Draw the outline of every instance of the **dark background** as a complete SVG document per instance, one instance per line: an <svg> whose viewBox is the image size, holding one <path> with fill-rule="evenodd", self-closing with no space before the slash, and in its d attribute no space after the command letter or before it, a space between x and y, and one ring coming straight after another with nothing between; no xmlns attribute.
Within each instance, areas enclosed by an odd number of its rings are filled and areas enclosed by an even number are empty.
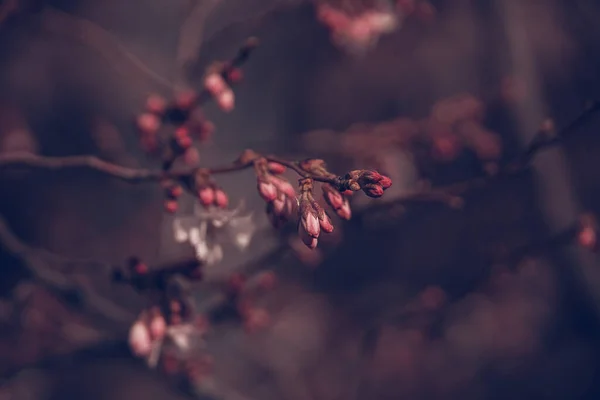
<svg viewBox="0 0 600 400"><path fill-rule="evenodd" d="M550 237L574 222L582 211L598 213L598 168L600 116L592 115L557 148L544 152L525 172L467 192L464 209L455 210L436 204L416 204L398 215L389 208L400 191L356 206L353 221L338 225L344 240L324 253L324 262L316 269L307 268L290 252L270 258L264 264L280 272L282 286L264 298L273 313L273 324L265 331L248 337L235 327L221 327L208 344L217 361L216 377L251 399L451 399L596 399L599 395L600 276L596 256L572 246L543 246L534 256L514 262L499 262L497 255ZM201 155L208 165L230 160L246 147L298 157L305 155L323 156L337 172L353 167L371 167L339 150L344 131L357 122L376 123L402 117L425 118L437 100L467 91L488 104L485 125L502 138L503 158L511 158L531 139L542 119L551 116L561 127L577 116L589 101L599 100L600 5L588 0L501 1L436 0L437 18L433 24L411 19L363 56L351 56L332 45L326 28L314 18L314 4L278 1L222 0L205 21L199 66L189 74L197 87L202 69L214 59L228 59L247 36L259 36L262 45L244 68L246 81L236 90L237 110L228 116L209 104L206 111L218 128L212 145ZM0 24L0 151L28 150L47 155L95 154L127 166L156 166L137 146L131 122L150 92L170 92L135 66L127 54L132 54L167 81L176 80L178 31L189 5L186 1L143 0L65 1L18 1L19 9ZM129 355L124 343L127 324L103 321L34 282L18 258L1 255L0 371L8 377L0 388L1 399L65 399L176 398L180 395ZM139 299L116 292L105 282L107 264L120 264L133 253L151 262L166 261L189 251L173 244L170 231L171 217L163 216L161 190L151 185L131 186L84 171L39 172L1 177L0 211L15 233L27 243L68 257L94 259L102 266L77 270L92 278L100 293L138 314ZM416 171L433 183L441 185L484 174L476 157L467 152L452 163ZM243 173L221 180L234 202L243 197L263 228L267 226L252 174ZM226 254L223 269L253 261L277 246L277 235L269 235L261 245L256 238L250 252ZM505 76L516 76L524 82L528 96L517 108L496 100ZM433 313L418 311L406 319L405 311L426 298L432 285L442 289L449 302ZM63 20L57 10L84 17L110 32L117 41L108 41ZM387 171L402 190L403 170Z"/></svg>

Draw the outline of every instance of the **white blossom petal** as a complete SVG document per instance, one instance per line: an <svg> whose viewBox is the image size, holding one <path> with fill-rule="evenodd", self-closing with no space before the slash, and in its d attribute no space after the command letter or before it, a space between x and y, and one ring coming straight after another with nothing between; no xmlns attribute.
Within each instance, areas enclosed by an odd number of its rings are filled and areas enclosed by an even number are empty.
<svg viewBox="0 0 600 400"><path fill-rule="evenodd" d="M191 228L189 232L189 240L192 245L197 245L202 241L200 235L200 229L198 228Z"/></svg>
<svg viewBox="0 0 600 400"><path fill-rule="evenodd" d="M187 241L189 236L187 231L183 229L180 219L176 219L173 224L174 232L174 237L176 242L181 243Z"/></svg>

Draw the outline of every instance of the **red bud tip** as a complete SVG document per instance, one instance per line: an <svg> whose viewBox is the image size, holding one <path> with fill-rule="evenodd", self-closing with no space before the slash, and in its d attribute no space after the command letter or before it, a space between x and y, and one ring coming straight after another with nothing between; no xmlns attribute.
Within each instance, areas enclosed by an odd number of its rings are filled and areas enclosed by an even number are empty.
<svg viewBox="0 0 600 400"><path fill-rule="evenodd" d="M265 181L265 180L259 178L258 183L258 189L259 193L264 200L268 202L271 202L277 198L277 189L273 183Z"/></svg>
<svg viewBox="0 0 600 400"><path fill-rule="evenodd" d="M227 208L229 201L227 194L223 191L219 189L218 188L215 192L215 205L220 208Z"/></svg>
<svg viewBox="0 0 600 400"><path fill-rule="evenodd" d="M152 95L148 97L146 104L146 110L150 113L157 115L160 115L164 113L166 109L166 103L165 99L158 95Z"/></svg>
<svg viewBox="0 0 600 400"><path fill-rule="evenodd" d="M215 197L215 192L213 188L209 187L205 187L200 190L198 194L199 199L202 205L206 207L214 203Z"/></svg>
<svg viewBox="0 0 600 400"><path fill-rule="evenodd" d="M285 172L287 168L283 165L278 163L273 162L269 162L267 168L270 173L275 175L279 175Z"/></svg>
<svg viewBox="0 0 600 400"><path fill-rule="evenodd" d="M177 201L173 200L168 200L164 203L164 207L167 212L172 214L176 212L178 208L178 206Z"/></svg>
<svg viewBox="0 0 600 400"><path fill-rule="evenodd" d="M392 186L392 181L389 177L385 176L382 176L381 180L379 181L379 185L385 190Z"/></svg>
<svg viewBox="0 0 600 400"><path fill-rule="evenodd" d="M159 118L155 115L148 113L143 113L138 117L137 121L137 125L138 129L142 134L147 135L153 135L157 133L160 127L161 123Z"/></svg>

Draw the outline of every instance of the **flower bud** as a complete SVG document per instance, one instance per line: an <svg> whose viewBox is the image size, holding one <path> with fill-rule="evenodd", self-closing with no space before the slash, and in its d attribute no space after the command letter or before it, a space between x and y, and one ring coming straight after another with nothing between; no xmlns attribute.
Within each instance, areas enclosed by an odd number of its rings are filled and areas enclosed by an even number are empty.
<svg viewBox="0 0 600 400"><path fill-rule="evenodd" d="M203 206L207 207L213 204L215 199L215 192L213 188L211 187L205 187L201 189L200 189L198 193L198 196L200 201Z"/></svg>
<svg viewBox="0 0 600 400"><path fill-rule="evenodd" d="M164 98L158 95L152 95L147 98L146 105L146 110L150 113L157 115L161 115L165 112L166 108L166 102Z"/></svg>
<svg viewBox="0 0 600 400"><path fill-rule="evenodd" d="M377 198L382 196L384 192L383 187L378 184L368 184L363 187L363 189L364 193L368 196L373 198Z"/></svg>
<svg viewBox="0 0 600 400"><path fill-rule="evenodd" d="M174 185L169 185L165 190L167 196L173 200L178 198L183 194L183 190L181 186L176 184L172 184Z"/></svg>
<svg viewBox="0 0 600 400"><path fill-rule="evenodd" d="M315 214L313 210L308 208L301 212L301 216L300 221L302 227L310 237L318 238L320 231L320 223L318 218Z"/></svg>
<svg viewBox="0 0 600 400"><path fill-rule="evenodd" d="M311 249L315 249L316 248L318 243L318 239L308 234L301 224L299 224L298 232L301 239L304 244Z"/></svg>
<svg viewBox="0 0 600 400"><path fill-rule="evenodd" d="M294 198L296 196L296 192L293 186L286 180L280 178L274 177L270 177L269 181L275 185L279 192L280 192L286 195L286 196Z"/></svg>
<svg viewBox="0 0 600 400"><path fill-rule="evenodd" d="M257 185L259 193L264 200L268 202L271 202L277 198L277 189L275 185L270 181L268 181L261 177L259 177L257 181Z"/></svg>
<svg viewBox="0 0 600 400"><path fill-rule="evenodd" d="M130 348L135 355L139 357L145 357L149 355L152 348L152 344L149 332L145 324L141 321L136 321L130 329L129 334L128 341Z"/></svg>
<svg viewBox="0 0 600 400"><path fill-rule="evenodd" d="M243 73L241 69L239 68L233 68L228 71L227 76L228 81L232 83L239 83L243 78Z"/></svg>
<svg viewBox="0 0 600 400"><path fill-rule="evenodd" d="M158 314L158 315L153 316L150 322L150 333L153 340L159 340L163 338L166 332L166 321L162 315Z"/></svg>
<svg viewBox="0 0 600 400"><path fill-rule="evenodd" d="M347 220L351 219L351 215L352 215L351 209L349 201L345 198L342 200L344 201L342 207L336 210L336 212L340 218Z"/></svg>
<svg viewBox="0 0 600 400"><path fill-rule="evenodd" d="M216 96L217 103L221 110L225 112L229 112L233 110L235 105L235 95L231 89L227 89Z"/></svg>
<svg viewBox="0 0 600 400"><path fill-rule="evenodd" d="M330 189L326 189L326 185L323 185L323 191L324 197L327 203L335 210L336 210L342 207L343 205L344 200L342 196L339 192L327 185Z"/></svg>
<svg viewBox="0 0 600 400"><path fill-rule="evenodd" d="M176 212L178 208L178 204L176 200L166 200L164 204L165 211L171 214L175 213Z"/></svg>
<svg viewBox="0 0 600 400"><path fill-rule="evenodd" d="M220 74L216 73L210 73L205 77L204 82L204 87L211 95L216 96L226 90L227 86L225 81Z"/></svg>
<svg viewBox="0 0 600 400"><path fill-rule="evenodd" d="M392 186L392 181L389 177L385 176L382 175L381 180L380 178L379 185L385 190Z"/></svg>
<svg viewBox="0 0 600 400"><path fill-rule="evenodd" d="M275 162L268 162L267 166L268 170L271 174L278 175L279 175L285 172L287 168L283 165Z"/></svg>
<svg viewBox="0 0 600 400"><path fill-rule="evenodd" d="M215 205L220 208L227 208L229 201L227 194L222 190L218 188L215 192Z"/></svg>
<svg viewBox="0 0 600 400"><path fill-rule="evenodd" d="M148 135L148 136L155 135L159 129L161 124L160 120L156 115L148 113L143 113L138 117L137 122L137 127L141 134Z"/></svg>
<svg viewBox="0 0 600 400"><path fill-rule="evenodd" d="M330 219L324 211L325 210L321 210L322 214L320 212L319 217L320 225L321 229L327 233L329 233L333 232L334 228L332 224Z"/></svg>

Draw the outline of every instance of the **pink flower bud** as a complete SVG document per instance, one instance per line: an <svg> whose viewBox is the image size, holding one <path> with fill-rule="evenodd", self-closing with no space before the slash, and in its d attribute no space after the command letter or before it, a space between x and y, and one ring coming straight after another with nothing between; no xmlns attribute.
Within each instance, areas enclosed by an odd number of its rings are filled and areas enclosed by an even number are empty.
<svg viewBox="0 0 600 400"><path fill-rule="evenodd" d="M141 357L145 357L149 355L151 351L152 345L150 334L145 324L140 321L136 321L132 326L129 332L129 336L128 340L130 348L135 355Z"/></svg>
<svg viewBox="0 0 600 400"><path fill-rule="evenodd" d="M233 92L230 88L218 94L216 98L218 104L222 111L229 112L233 110L235 105L235 97Z"/></svg>
<svg viewBox="0 0 600 400"><path fill-rule="evenodd" d="M215 192L213 188L209 187L205 187L201 189L200 189L198 194L201 204L205 206L206 207L213 204L215 199Z"/></svg>
<svg viewBox="0 0 600 400"><path fill-rule="evenodd" d="M161 125L160 120L156 115L148 113L143 113L138 117L137 121L137 125L138 129L142 134L147 135L153 135L157 133Z"/></svg>
<svg viewBox="0 0 600 400"><path fill-rule="evenodd" d="M308 235L318 239L320 232L320 224L319 220L312 210L307 210L302 212L300 221L303 229L305 230Z"/></svg>
<svg viewBox="0 0 600 400"><path fill-rule="evenodd" d="M286 171L286 167L284 165L277 163L273 162L269 162L267 167L269 172L272 174L277 175L279 175L285 172Z"/></svg>
<svg viewBox="0 0 600 400"><path fill-rule="evenodd" d="M379 180L379 185L381 185L384 190L388 189L392 185L392 181L389 177L382 175L382 177L380 181Z"/></svg>
<svg viewBox="0 0 600 400"><path fill-rule="evenodd" d="M227 208L229 201L227 194L222 190L218 188L215 192L215 205L220 208Z"/></svg>
<svg viewBox="0 0 600 400"><path fill-rule="evenodd" d="M383 187L377 184L368 184L363 187L363 189L364 193L368 196L370 197L377 198L382 196L384 192Z"/></svg>
<svg viewBox="0 0 600 400"><path fill-rule="evenodd" d="M259 193L264 200L268 202L271 202L277 198L277 190L276 186L272 183L260 178L258 180L258 189Z"/></svg>
<svg viewBox="0 0 600 400"><path fill-rule="evenodd" d="M227 85L224 79L217 73L211 73L206 76L204 80L204 86L206 90L210 92L214 97L226 90Z"/></svg>
<svg viewBox="0 0 600 400"><path fill-rule="evenodd" d="M352 214L350 205L348 200L347 199L343 199L343 203L342 207L336 210L337 215L341 218L346 220L350 220Z"/></svg>
<svg viewBox="0 0 600 400"><path fill-rule="evenodd" d="M286 180L280 178L274 177L270 177L270 182L274 184L280 192L284 194L289 197L294 197L296 196L296 192L293 186Z"/></svg>
<svg viewBox="0 0 600 400"><path fill-rule="evenodd" d="M176 200L166 200L164 204L165 211L171 214L175 213L176 212L178 208L178 204Z"/></svg>
<svg viewBox="0 0 600 400"><path fill-rule="evenodd" d="M282 216L284 212L285 208L286 202L285 196L280 195L279 197L278 197L272 202L273 206L273 212L278 216Z"/></svg>
<svg viewBox="0 0 600 400"><path fill-rule="evenodd" d="M159 340L163 338L166 332L166 322L163 316L159 314L153 317L150 322L150 333L153 340Z"/></svg>
<svg viewBox="0 0 600 400"><path fill-rule="evenodd" d="M318 243L318 239L308 234L301 224L299 224L298 232L301 239L304 244L311 249L317 248L316 247Z"/></svg>
<svg viewBox="0 0 600 400"><path fill-rule="evenodd" d="M146 104L146 110L151 113L156 115L160 115L164 113L166 109L166 102L164 98L158 95L152 95L147 98Z"/></svg>
<svg viewBox="0 0 600 400"><path fill-rule="evenodd" d="M337 190L336 192L334 188L330 190L323 190L324 192L324 196L327 203L335 210L339 209L343 206L344 200L341 194Z"/></svg>
<svg viewBox="0 0 600 400"><path fill-rule="evenodd" d="M232 83L239 83L243 78L243 73L241 69L239 68L233 68L228 72L227 76L228 80Z"/></svg>
<svg viewBox="0 0 600 400"><path fill-rule="evenodd" d="M583 247L587 249L593 249L596 247L596 243L597 239L595 230L592 227L586 226L579 233L577 238L579 244Z"/></svg>
<svg viewBox="0 0 600 400"><path fill-rule="evenodd" d="M320 213L319 217L320 225L321 229L327 233L329 233L333 232L334 228L329 217L323 211L322 216Z"/></svg>
<svg viewBox="0 0 600 400"><path fill-rule="evenodd" d="M166 194L173 199L176 199L180 197L183 193L183 188L179 185L175 184L166 188Z"/></svg>

